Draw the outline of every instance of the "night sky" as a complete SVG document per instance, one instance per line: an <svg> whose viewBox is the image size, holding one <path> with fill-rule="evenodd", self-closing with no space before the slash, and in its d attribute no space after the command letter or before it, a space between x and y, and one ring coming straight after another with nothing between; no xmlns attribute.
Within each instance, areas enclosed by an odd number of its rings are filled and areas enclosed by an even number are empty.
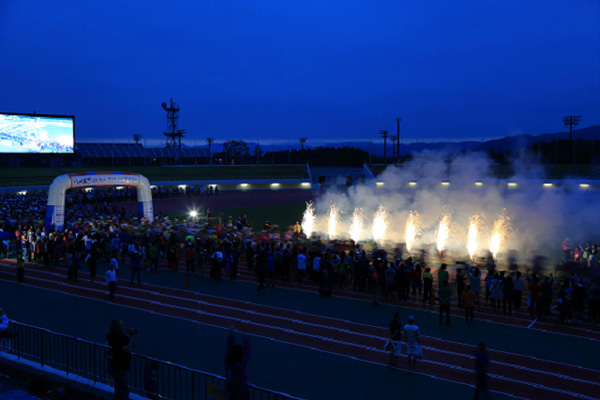
<svg viewBox="0 0 600 400"><path fill-rule="evenodd" d="M204 145L206 138L256 140L267 145L276 142L298 142L298 137L306 137L308 146L328 141L381 139L378 133L382 128L396 133L396 117L402 117L401 132L404 138L427 140L503 137L520 133L535 134L564 131L562 116L572 114L583 114L582 127L600 124L600 4L597 0L525 1L326 1L214 0L164 1L0 0L0 111L8 112L75 115L78 141L130 141L134 133L141 134L148 144L159 144L166 126L166 114L160 106L171 98L181 106L180 128L188 130L183 143Z"/></svg>

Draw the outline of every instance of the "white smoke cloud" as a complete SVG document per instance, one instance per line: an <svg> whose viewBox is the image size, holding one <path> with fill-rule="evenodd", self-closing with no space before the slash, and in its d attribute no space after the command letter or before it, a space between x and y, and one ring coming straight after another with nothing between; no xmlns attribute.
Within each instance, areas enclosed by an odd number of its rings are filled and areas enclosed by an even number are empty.
<svg viewBox="0 0 600 400"><path fill-rule="evenodd" d="M543 166L531 161L536 155L521 154L512 164L514 172L509 180L495 178L491 173L492 164L485 153L459 155L450 160L445 153L426 151L414 156L411 162L400 167L389 167L376 179L384 185L369 184L353 186L346 192L327 192L314 203L319 222L316 231L327 233L327 215L331 202L335 203L341 212L338 227L342 235L348 236L354 208L362 208L365 218L365 230L361 236L366 240L371 238L371 227L376 210L381 205L385 207L390 217L386 237L389 245L404 243L407 217L412 210L417 211L422 219L422 235L415 247L434 249L435 233L440 219L444 213L452 213L452 232L446 248L458 257L466 258L466 244L469 217L481 211L485 216L486 228L482 231L481 247L488 249L491 232L495 220L501 216L509 216L513 233L512 238L502 243L500 254L505 259L509 250L517 250L521 260L529 261L536 254L552 257L561 252L561 241L570 236L573 245L580 242L599 240L600 234L600 215L596 203L600 196L592 191L582 190L574 180L563 180L560 185L547 188L542 185L545 174ZM507 187L508 181L517 183L517 187ZM449 182L445 187L441 182ZM482 182L479 187L474 182Z"/></svg>

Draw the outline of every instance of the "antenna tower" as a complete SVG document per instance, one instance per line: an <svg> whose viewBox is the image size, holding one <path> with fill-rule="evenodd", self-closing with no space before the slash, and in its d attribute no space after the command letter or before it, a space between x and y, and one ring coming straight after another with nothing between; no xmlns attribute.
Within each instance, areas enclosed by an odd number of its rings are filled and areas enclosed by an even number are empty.
<svg viewBox="0 0 600 400"><path fill-rule="evenodd" d="M163 109L167 112L167 131L162 133L167 137L166 142L166 148L181 148L181 138L185 135L186 131L177 128L178 121L180 108L171 97L169 106L168 104L163 102L161 105Z"/></svg>

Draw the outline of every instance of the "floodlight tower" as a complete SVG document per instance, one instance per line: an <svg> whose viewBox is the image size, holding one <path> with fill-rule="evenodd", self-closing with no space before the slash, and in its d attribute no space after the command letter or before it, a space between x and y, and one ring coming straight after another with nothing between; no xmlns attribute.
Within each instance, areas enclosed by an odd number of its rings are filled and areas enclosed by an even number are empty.
<svg viewBox="0 0 600 400"><path fill-rule="evenodd" d="M166 142L166 146L167 148L171 147L175 148L176 147L181 148L181 139L185 134L185 130L177 129L180 108L171 98L169 106L168 104L163 102L161 105L163 109L167 112L167 131L162 133L167 137Z"/></svg>

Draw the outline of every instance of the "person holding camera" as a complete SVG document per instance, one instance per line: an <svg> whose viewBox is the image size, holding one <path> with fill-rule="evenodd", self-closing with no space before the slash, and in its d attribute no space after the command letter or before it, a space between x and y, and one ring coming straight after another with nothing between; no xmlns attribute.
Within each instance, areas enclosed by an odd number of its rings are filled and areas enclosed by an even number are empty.
<svg viewBox="0 0 600 400"><path fill-rule="evenodd" d="M111 347L112 359L112 373L114 381L114 400L127 400L129 397L129 376L131 360L131 352L136 344L134 337L138 332L137 328L132 328L125 332L124 324L121 319L115 318L111 323L109 331L107 335L107 344Z"/></svg>

